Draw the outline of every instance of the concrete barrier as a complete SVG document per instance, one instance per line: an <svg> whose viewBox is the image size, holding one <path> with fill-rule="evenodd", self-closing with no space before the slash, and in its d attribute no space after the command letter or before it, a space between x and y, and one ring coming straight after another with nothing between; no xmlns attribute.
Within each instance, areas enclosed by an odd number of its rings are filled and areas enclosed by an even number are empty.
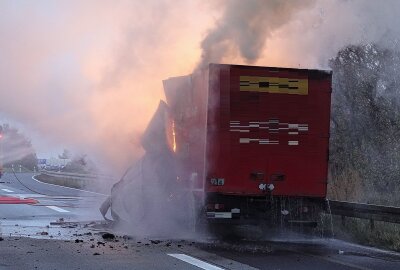
<svg viewBox="0 0 400 270"><path fill-rule="evenodd" d="M103 175L77 174L79 173L56 172L54 171L41 171L40 174L36 175L35 178L40 181L46 183L64 186L73 188L84 189L93 186L96 180L100 178L109 180L115 182L115 179L109 176Z"/></svg>

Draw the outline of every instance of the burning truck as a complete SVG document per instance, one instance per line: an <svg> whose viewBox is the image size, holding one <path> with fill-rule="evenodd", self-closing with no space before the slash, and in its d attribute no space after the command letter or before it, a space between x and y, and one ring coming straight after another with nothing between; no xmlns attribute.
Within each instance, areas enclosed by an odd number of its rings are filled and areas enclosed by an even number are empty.
<svg viewBox="0 0 400 270"><path fill-rule="evenodd" d="M321 212L325 207L329 150L330 105L332 75L330 71L233 65L210 64L207 70L199 70L188 76L169 78L163 82L166 101L161 103L142 138L142 144L146 152L143 158L129 170L122 180L113 187L112 194L102 207L103 215L110 206L113 218L119 220L135 219L135 223L149 221L145 224L165 224L165 220L177 223L199 224L205 221L210 224L217 223L239 224L248 223L279 225L298 224L316 226ZM132 198L136 198L136 203L132 203Z"/></svg>

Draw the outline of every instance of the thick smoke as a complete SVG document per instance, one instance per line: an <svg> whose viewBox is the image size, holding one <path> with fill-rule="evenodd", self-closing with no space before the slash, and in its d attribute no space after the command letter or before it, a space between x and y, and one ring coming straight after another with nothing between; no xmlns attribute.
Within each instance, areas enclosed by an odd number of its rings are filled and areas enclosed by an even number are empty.
<svg viewBox="0 0 400 270"><path fill-rule="evenodd" d="M304 0L282 1L276 0L264 1L254 0L246 1L234 0L223 2L226 4L222 18L217 21L215 28L212 29L203 40L201 44L202 52L202 57L200 67L212 62L218 63L238 53L242 57L245 62L252 63L258 59L263 51L267 40L278 29L290 21L293 15L301 10L309 7L315 0Z"/></svg>
<svg viewBox="0 0 400 270"><path fill-rule="evenodd" d="M335 57L338 51L349 44L359 44L376 43L386 47L397 47L400 34L398 27L399 19L397 15L400 10L400 2L393 0L382 2L370 0L365 1L361 0L339 0L335 1L321 0L317 0L313 5L306 9L301 10L292 16L290 21L288 21L278 29L271 34L261 56L255 63L262 65L266 64L280 66L302 67L309 68L328 68L328 60Z"/></svg>
<svg viewBox="0 0 400 270"><path fill-rule="evenodd" d="M209 26L201 12L193 17L193 10L203 11L206 7L196 2L176 1L172 4L168 1L147 1L143 3L132 1L85 1L85 3L66 1L41 1L33 3L21 1L1 1L0 6L0 36L2 47L0 51L0 92L0 117L3 122L17 123L29 136L33 134L32 141L34 146L43 141L47 144L45 149L37 149L42 153L48 151L53 152L51 147L67 148L76 153L88 154L92 158L96 159L102 169L112 169L114 174L120 175L132 161L138 159L143 152L140 145L140 137L163 94L162 89L162 80L173 74L183 74L190 73L198 57L197 45L201 38L199 34ZM197 18L191 22L188 18Z"/></svg>
<svg viewBox="0 0 400 270"><path fill-rule="evenodd" d="M161 81L171 76L191 73L196 66L206 66L208 62L249 63L260 65L302 67L328 67L328 61L346 44L379 43L387 47L397 47L399 34L398 23L400 2L388 0L383 4L373 0L335 1L318 0L314 1L173 1L153 1L142 3L131 1L86 1L82 3L67 1L37 1L33 3L22 1L1 1L0 6L0 28L2 49L0 53L0 87L1 95L0 104L2 121L18 122L28 132L35 134L33 141L34 147L38 141L47 141L47 150L58 145L96 157L103 167L114 168L120 173L132 160L139 158L142 153L139 138L163 94Z"/></svg>
<svg viewBox="0 0 400 270"><path fill-rule="evenodd" d="M222 1L214 7L222 8L223 13L201 43L202 53L201 67L210 62L245 63L250 63L259 65L301 67L315 68L319 67L328 68L328 61L336 55L339 50L350 44L359 44L376 43L385 47L393 48L398 46L400 34L398 27L399 19L400 3L395 0L386 0L384 4L373 0L339 0L335 1L321 0L313 1Z"/></svg>

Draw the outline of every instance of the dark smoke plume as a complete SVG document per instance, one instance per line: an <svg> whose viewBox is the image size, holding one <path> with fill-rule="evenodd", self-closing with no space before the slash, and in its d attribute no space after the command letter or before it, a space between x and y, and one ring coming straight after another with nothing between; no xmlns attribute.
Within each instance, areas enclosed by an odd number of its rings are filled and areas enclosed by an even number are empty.
<svg viewBox="0 0 400 270"><path fill-rule="evenodd" d="M200 67L206 65L211 62L221 62L226 56L237 51L244 60L249 63L255 62L263 51L267 38L277 29L290 21L292 15L308 7L315 2L312 0L303 0L283 1L277 0L263 1L253 0L247 1L235 0L233 1L228 1L222 17L217 23L214 29L210 31L201 43L202 53Z"/></svg>

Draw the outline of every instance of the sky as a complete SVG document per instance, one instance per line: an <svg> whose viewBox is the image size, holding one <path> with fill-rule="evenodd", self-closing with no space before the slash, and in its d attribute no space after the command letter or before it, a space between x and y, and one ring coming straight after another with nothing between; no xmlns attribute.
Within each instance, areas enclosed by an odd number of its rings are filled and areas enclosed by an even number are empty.
<svg viewBox="0 0 400 270"><path fill-rule="evenodd" d="M103 167L119 172L143 154L140 144L140 137L163 95L162 80L169 77L190 74L197 68L206 66L210 62L269 66L315 68L329 68L328 62L340 49L349 44L377 43L383 46L398 48L400 1L392 0L381 1L367 0L298 0L284 1L274 0L218 0L214 1L186 0L160 0L138 1L132 0L38 1L2 0L0 7L0 121L10 123L19 128L30 138L40 157L55 155L67 148L76 154L87 154Z"/></svg>

